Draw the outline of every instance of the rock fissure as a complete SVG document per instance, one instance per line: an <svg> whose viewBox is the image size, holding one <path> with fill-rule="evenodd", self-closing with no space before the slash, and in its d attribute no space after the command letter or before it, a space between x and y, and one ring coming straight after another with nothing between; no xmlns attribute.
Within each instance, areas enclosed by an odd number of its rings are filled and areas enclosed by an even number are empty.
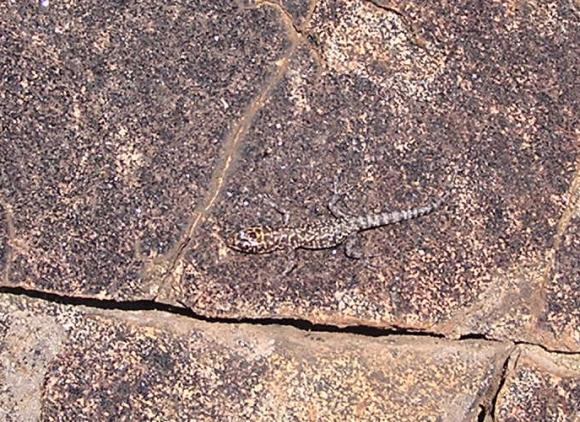
<svg viewBox="0 0 580 422"><path fill-rule="evenodd" d="M305 319L283 318L253 318L249 317L233 318L207 316L193 311L187 308L158 302L151 300L118 301L110 299L102 299L83 297L75 297L17 287L0 287L0 294L5 294L43 300L48 302L70 306L80 306L98 309L128 311L157 311L182 316L209 323L234 324L244 324L262 326L283 326L292 327L299 330L311 332L345 334L355 334L367 337L409 336L454 340L459 342L479 340L490 343L507 343L479 333L471 333L463 335L456 339L446 338L444 334L433 332L414 330L398 326L394 326L382 328L363 325L356 325L343 327L335 325L313 323ZM522 341L509 341L514 345L537 346L549 353L574 356L580 353L556 350L552 350L540 344Z"/></svg>
<svg viewBox="0 0 580 422"><path fill-rule="evenodd" d="M293 327L302 331L317 332L355 334L370 337L383 337L391 335L405 335L422 336L434 338L445 338L442 334L409 330L400 327L392 328L381 328L362 325L343 327L327 324L316 324L306 320L286 318L237 318L211 317L196 313L187 308L158 302L150 300L120 301L82 297L63 296L58 294L13 287L0 287L0 294L6 294L44 300L48 302L71 306L83 306L89 308L126 311L158 311L187 317L204 322L232 324L246 324L264 326L272 325Z"/></svg>
<svg viewBox="0 0 580 422"><path fill-rule="evenodd" d="M256 115L266 102L268 96L285 74L291 58L299 43L297 37L300 33L292 21L280 7L268 2L263 2L279 9L286 26L291 45L283 56L276 63L277 68L266 82L263 88L255 98L250 102L239 121L235 124L230 135L226 139L210 181L207 193L193 214L183 239L178 245L163 278L161 289L168 288L167 283L174 273L177 265L193 239L197 228L202 224L221 192L227 177L238 155L244 136L249 129Z"/></svg>
<svg viewBox="0 0 580 422"><path fill-rule="evenodd" d="M500 376L500 380L496 389L492 397L491 402L489 413L493 421L497 420L497 407L498 399L506 383L510 370L511 369L515 368L516 364L521 352L515 348L507 357L503 363L501 372Z"/></svg>

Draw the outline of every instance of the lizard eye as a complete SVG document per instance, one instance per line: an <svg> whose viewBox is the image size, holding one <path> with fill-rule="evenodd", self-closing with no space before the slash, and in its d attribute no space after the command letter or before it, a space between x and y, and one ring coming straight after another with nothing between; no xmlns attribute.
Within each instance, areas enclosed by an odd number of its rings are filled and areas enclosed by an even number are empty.
<svg viewBox="0 0 580 422"><path fill-rule="evenodd" d="M240 240L252 241L257 239L257 236L255 232L254 231L250 231L242 230L238 233Z"/></svg>
<svg viewBox="0 0 580 422"><path fill-rule="evenodd" d="M226 243L233 249L239 251L250 253L264 253L269 251L270 247L268 244L268 239L272 231L269 227L257 226L253 226L251 227L247 227L232 233Z"/></svg>
<svg viewBox="0 0 580 422"><path fill-rule="evenodd" d="M260 238L259 234L255 230L246 228L238 231L234 233L230 238L229 244L235 249L245 251L253 250L255 248L260 244Z"/></svg>

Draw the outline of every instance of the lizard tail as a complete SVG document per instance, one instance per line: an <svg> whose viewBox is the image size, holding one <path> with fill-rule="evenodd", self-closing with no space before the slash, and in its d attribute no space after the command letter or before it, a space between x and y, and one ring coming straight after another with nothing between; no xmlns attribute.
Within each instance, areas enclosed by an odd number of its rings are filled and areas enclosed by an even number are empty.
<svg viewBox="0 0 580 422"><path fill-rule="evenodd" d="M441 197L424 206L405 210L401 210L358 217L355 221L359 231L387 225L424 216L437 210L448 198L458 172L458 170L455 170L448 179L446 191Z"/></svg>
<svg viewBox="0 0 580 422"><path fill-rule="evenodd" d="M448 196L448 192L436 200L425 206L405 210L401 210L359 217L357 220L357 224L360 230L364 230L396 223L420 217L433 212L439 208L444 203Z"/></svg>

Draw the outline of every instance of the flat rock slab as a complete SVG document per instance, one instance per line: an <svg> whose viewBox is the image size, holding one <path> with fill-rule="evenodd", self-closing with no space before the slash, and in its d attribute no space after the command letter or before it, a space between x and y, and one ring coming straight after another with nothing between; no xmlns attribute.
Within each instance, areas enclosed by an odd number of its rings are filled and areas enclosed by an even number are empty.
<svg viewBox="0 0 580 422"><path fill-rule="evenodd" d="M499 394L496 405L496 422L541 421L578 421L580 417L580 357L576 355L566 355L549 353L537 347L521 347L513 353L513 357L510 361L506 379Z"/></svg>
<svg viewBox="0 0 580 422"><path fill-rule="evenodd" d="M231 318L295 318L333 325L368 325L430 331L452 337L473 334L538 343L555 350L579 351L578 234L579 148L574 126L578 120L578 55L569 47L578 41L578 19L573 2L539 2L519 5L461 2L324 1L238 2L224 0L193 5L181 0L169 6L137 2L54 4L45 9L32 2L0 5L0 271L2 285L74 296L121 300L151 299L187 306L202 315ZM257 224L281 225L281 218L267 203L266 196L292 213L291 225L328 217L327 205L337 174L353 214L420 206L450 191L445 208L422 219L363 233L360 246L373 262L351 260L340 249L298 252L296 270L285 276L287 253L260 256L238 254L225 246L224 237L235 228Z"/></svg>
<svg viewBox="0 0 580 422"><path fill-rule="evenodd" d="M0 420L59 420L64 414L71 420L354 420L408 421L417 420L471 421L491 406L491 400L499 385L503 366L513 346L497 342L436 340L428 337L393 337L382 339L346 334L309 333L286 327L221 324L210 324L160 312L120 312L59 305L7 295L0 296Z"/></svg>
<svg viewBox="0 0 580 422"><path fill-rule="evenodd" d="M194 207L205 200L224 140L257 94L289 44L276 8L242 8L230 1L212 1L194 8L188 0L154 7L145 2L111 2L92 1L72 4L57 2L44 9L32 2L0 4L0 204L2 211L0 259L3 283L69 295L111 298L122 300L155 297L182 235L186 232Z"/></svg>
<svg viewBox="0 0 580 422"><path fill-rule="evenodd" d="M236 317L298 318L325 324L403 327L434 332L456 337L472 333L539 343L558 350L580 350L578 303L580 299L574 275L562 287L552 281L557 262L567 261L573 275L580 267L570 248L561 247L565 232L577 230L578 221L569 217L578 211L578 142L573 132L578 96L569 70L580 64L563 41L577 37L575 14L569 8L532 5L509 12L490 4L475 8L455 3L442 10L435 5L407 12L419 21L414 31L401 13L363 1L320 1L304 27L309 36L291 52L287 70L250 126L220 196L177 263L170 298L206 315ZM291 225L326 219L334 181L339 174L353 215L420 206L444 194L450 174L457 172L446 208L422 219L363 233L362 248L369 255L380 255L369 264L347 258L341 249L328 251L298 251L297 266L289 276L282 275L290 257L287 253L259 256L234 253L223 242L224 234L246 225L282 225L282 217L267 204L270 199L291 213ZM436 18L436 28L426 22Z"/></svg>

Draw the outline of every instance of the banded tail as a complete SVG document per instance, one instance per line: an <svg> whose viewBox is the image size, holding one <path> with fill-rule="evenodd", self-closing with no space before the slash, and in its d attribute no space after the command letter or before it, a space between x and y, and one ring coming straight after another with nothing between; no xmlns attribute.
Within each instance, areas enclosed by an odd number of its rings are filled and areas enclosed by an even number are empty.
<svg viewBox="0 0 580 422"><path fill-rule="evenodd" d="M424 216L437 210L446 199L448 195L446 193L445 195L425 206L404 210L367 215L367 216L356 217L356 224L359 230L364 230L387 225Z"/></svg>

